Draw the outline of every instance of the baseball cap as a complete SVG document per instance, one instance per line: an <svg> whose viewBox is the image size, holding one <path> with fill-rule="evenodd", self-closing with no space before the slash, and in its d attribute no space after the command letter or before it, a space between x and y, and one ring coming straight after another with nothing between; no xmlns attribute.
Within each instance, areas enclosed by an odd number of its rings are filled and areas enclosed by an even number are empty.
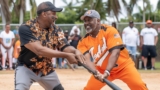
<svg viewBox="0 0 160 90"><path fill-rule="evenodd" d="M81 16L81 20L85 20L84 19L86 16L94 18L96 18L100 19L100 17L99 13L95 10L90 10L86 11L84 15Z"/></svg>
<svg viewBox="0 0 160 90"><path fill-rule="evenodd" d="M133 21L129 21L129 24L133 24L134 22Z"/></svg>
<svg viewBox="0 0 160 90"><path fill-rule="evenodd" d="M152 24L152 20L147 20L146 23L148 24Z"/></svg>
<svg viewBox="0 0 160 90"><path fill-rule="evenodd" d="M49 6L47 8L43 9L37 11L37 14L39 14L46 11L51 11L60 12L64 9L60 8L58 8L54 6L55 5L48 1L44 2L43 3L47 6Z"/></svg>

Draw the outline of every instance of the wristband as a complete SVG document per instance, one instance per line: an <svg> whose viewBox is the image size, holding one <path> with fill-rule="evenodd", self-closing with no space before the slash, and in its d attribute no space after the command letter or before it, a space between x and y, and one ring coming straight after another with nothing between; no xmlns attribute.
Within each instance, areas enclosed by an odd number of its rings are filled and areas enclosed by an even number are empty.
<svg viewBox="0 0 160 90"><path fill-rule="evenodd" d="M107 75L110 76L110 72L107 70L105 70L105 73L109 74Z"/></svg>

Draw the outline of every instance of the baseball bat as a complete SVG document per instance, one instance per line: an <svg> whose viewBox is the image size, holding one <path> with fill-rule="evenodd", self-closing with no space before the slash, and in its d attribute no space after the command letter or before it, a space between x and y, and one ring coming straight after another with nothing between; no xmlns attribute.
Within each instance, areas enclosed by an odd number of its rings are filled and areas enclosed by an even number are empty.
<svg viewBox="0 0 160 90"><path fill-rule="evenodd" d="M121 89L116 85L108 80L104 78L103 80L108 86L114 90L123 90ZM97 73L89 68L85 65L78 61L78 64L82 66L90 72L94 74L92 75L97 75Z"/></svg>

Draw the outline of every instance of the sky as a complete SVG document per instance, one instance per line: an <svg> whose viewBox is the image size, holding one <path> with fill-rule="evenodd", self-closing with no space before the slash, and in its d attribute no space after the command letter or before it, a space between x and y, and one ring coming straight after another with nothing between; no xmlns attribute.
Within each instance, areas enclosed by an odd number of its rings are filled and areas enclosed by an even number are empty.
<svg viewBox="0 0 160 90"><path fill-rule="evenodd" d="M57 7L61 7L65 6L65 2L64 4L62 0L55 0L55 6ZM156 8L156 7L158 0L151 0L153 1L150 0L151 5L153 5L153 10L157 9ZM123 18L127 17L125 10L122 10L122 13L118 16L121 18ZM36 0L37 5L38 5L43 2L46 1L54 2L52 1L54 0ZM138 5L142 7L143 5L143 0L139 0L138 3ZM26 0L27 2L27 10L30 10L29 2L28 1L30 0ZM139 12L138 11L138 9L134 8L133 13ZM110 19L108 20L115 21L115 18L110 17ZM67 0L67 2L71 1L71 0ZM76 0L73 0L74 1ZM129 1L130 0L128 0L128 1ZM122 6L122 8L123 8L123 7Z"/></svg>

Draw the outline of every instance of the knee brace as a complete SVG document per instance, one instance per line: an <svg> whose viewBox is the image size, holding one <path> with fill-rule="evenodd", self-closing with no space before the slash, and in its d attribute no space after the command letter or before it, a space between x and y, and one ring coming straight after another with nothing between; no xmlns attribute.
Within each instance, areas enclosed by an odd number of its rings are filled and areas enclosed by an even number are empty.
<svg viewBox="0 0 160 90"><path fill-rule="evenodd" d="M54 90L64 90L64 89L60 83L58 86L57 84L57 86L52 89Z"/></svg>

